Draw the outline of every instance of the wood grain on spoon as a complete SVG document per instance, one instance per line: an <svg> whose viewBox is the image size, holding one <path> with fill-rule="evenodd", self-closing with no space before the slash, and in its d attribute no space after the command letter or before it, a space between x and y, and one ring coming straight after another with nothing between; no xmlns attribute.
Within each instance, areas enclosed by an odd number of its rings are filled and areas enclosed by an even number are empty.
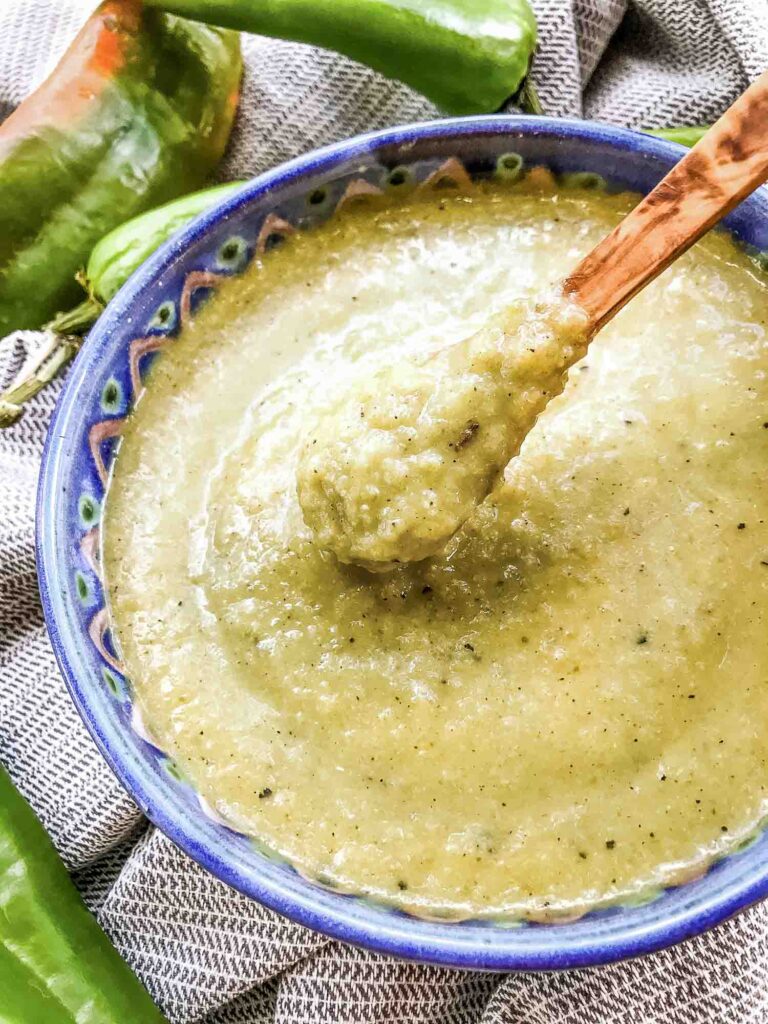
<svg viewBox="0 0 768 1024"><path fill-rule="evenodd" d="M588 254L565 281L564 290L589 316L592 333L597 332L641 289L756 188L768 179L768 74L767 70L728 110L696 145L601 243Z"/></svg>

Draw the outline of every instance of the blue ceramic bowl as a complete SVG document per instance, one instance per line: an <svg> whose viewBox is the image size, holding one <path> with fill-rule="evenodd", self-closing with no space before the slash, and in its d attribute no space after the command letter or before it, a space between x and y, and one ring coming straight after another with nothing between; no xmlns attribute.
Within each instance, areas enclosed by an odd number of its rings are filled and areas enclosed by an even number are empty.
<svg viewBox="0 0 768 1024"><path fill-rule="evenodd" d="M750 845L714 864L702 877L650 895L643 903L593 911L575 921L554 924L495 920L450 922L421 919L354 895L330 890L301 876L287 863L229 827L204 804L143 727L111 639L99 563L99 521L110 464L124 419L139 391L149 362L224 277L241 272L253 256L280 242L286 234L325 219L338 206L372 190L459 186L478 176L515 177L521 165L547 165L555 174L585 172L605 178L610 186L647 192L680 157L683 148L639 133L585 122L504 116L448 120L399 128L357 138L307 155L258 178L185 229L145 263L115 297L91 333L72 369L51 425L44 454L37 511L38 565L43 605L53 647L75 703L109 764L149 818L188 854L222 880L265 905L313 929L382 952L448 966L481 969L550 969L598 964L654 950L695 934L768 894L768 834L757 835ZM727 227L746 244L768 250L768 191L762 189L728 217Z"/></svg>

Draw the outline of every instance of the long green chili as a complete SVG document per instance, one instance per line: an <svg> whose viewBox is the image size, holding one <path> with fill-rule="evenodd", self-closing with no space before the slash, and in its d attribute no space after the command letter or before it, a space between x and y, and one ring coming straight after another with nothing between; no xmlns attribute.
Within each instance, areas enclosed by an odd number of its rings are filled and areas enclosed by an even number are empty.
<svg viewBox="0 0 768 1024"><path fill-rule="evenodd" d="M14 787L6 772L0 767L0 1020L5 1024L157 1024L166 1020L84 905L50 839L28 804Z"/></svg>
<svg viewBox="0 0 768 1024"><path fill-rule="evenodd" d="M317 45L340 52L422 92L447 113L458 114L495 112L521 88L537 40L535 17L528 0L147 0L147 3L180 16L230 28Z"/></svg>

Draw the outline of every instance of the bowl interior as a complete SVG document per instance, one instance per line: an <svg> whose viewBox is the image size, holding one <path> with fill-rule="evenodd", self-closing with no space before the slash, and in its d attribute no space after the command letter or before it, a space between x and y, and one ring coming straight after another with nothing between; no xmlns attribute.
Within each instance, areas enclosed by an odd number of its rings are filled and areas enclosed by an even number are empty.
<svg viewBox="0 0 768 1024"><path fill-rule="evenodd" d="M339 207L373 191L461 187L478 176L515 177L521 165L545 165L557 174L585 173L613 188L647 192L681 156L683 148L642 134L583 122L501 116L449 120L379 132L312 153L258 178L177 235L139 269L106 309L76 360L50 428L43 461L38 502L38 564L45 617L56 655L77 707L110 765L150 819L186 852L227 883L288 917L341 939L384 952L450 966L490 969L554 968L598 964L658 948L695 933L768 894L768 833L757 834L749 845L714 864L704 875L678 887L649 893L644 902L593 911L577 920L554 924L496 920L449 922L415 917L357 895L330 890L300 876L287 862L227 826L198 796L146 730L111 640L99 562L100 518L110 468L125 417L141 390L148 366L223 278L240 273L255 255L265 253L288 234L324 220ZM729 216L726 225L746 246L768 251L768 191L762 189Z"/></svg>

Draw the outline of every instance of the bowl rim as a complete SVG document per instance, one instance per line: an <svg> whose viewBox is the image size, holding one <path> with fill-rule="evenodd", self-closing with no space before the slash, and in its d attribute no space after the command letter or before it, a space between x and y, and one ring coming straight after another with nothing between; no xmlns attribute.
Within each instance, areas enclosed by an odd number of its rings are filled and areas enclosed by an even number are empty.
<svg viewBox="0 0 768 1024"><path fill-rule="evenodd" d="M768 858L744 880L739 877L713 895L704 894L690 905L634 925L630 917L621 931L596 938L585 935L555 944L551 941L503 944L491 939L502 931L491 924L425 921L398 913L356 915L342 894L325 892L304 879L298 896L292 888L203 843L175 804L170 790L141 771L134 744L109 725L88 697L92 682L80 670L78 650L84 638L73 634L65 610L67 594L58 573L55 509L68 452L78 447L66 430L77 407L78 389L85 384L89 369L99 362L101 346L144 290L171 268L177 258L212 228L244 206L309 175L331 172L338 163L365 156L384 146L476 135L542 135L596 142L673 162L686 151L685 147L638 131L578 119L498 114L439 119L388 128L359 135L311 151L256 176L199 216L162 246L139 267L110 302L85 341L59 397L44 443L36 503L36 560L43 613L55 657L76 708L109 767L149 820L186 854L224 883L292 921L333 938L392 956L449 967L489 970L545 970L594 966L652 952L698 934L768 896ZM569 926L549 923L524 930L565 937ZM521 928L503 928L504 934L520 937ZM762 199L768 217L768 189L761 189Z"/></svg>

